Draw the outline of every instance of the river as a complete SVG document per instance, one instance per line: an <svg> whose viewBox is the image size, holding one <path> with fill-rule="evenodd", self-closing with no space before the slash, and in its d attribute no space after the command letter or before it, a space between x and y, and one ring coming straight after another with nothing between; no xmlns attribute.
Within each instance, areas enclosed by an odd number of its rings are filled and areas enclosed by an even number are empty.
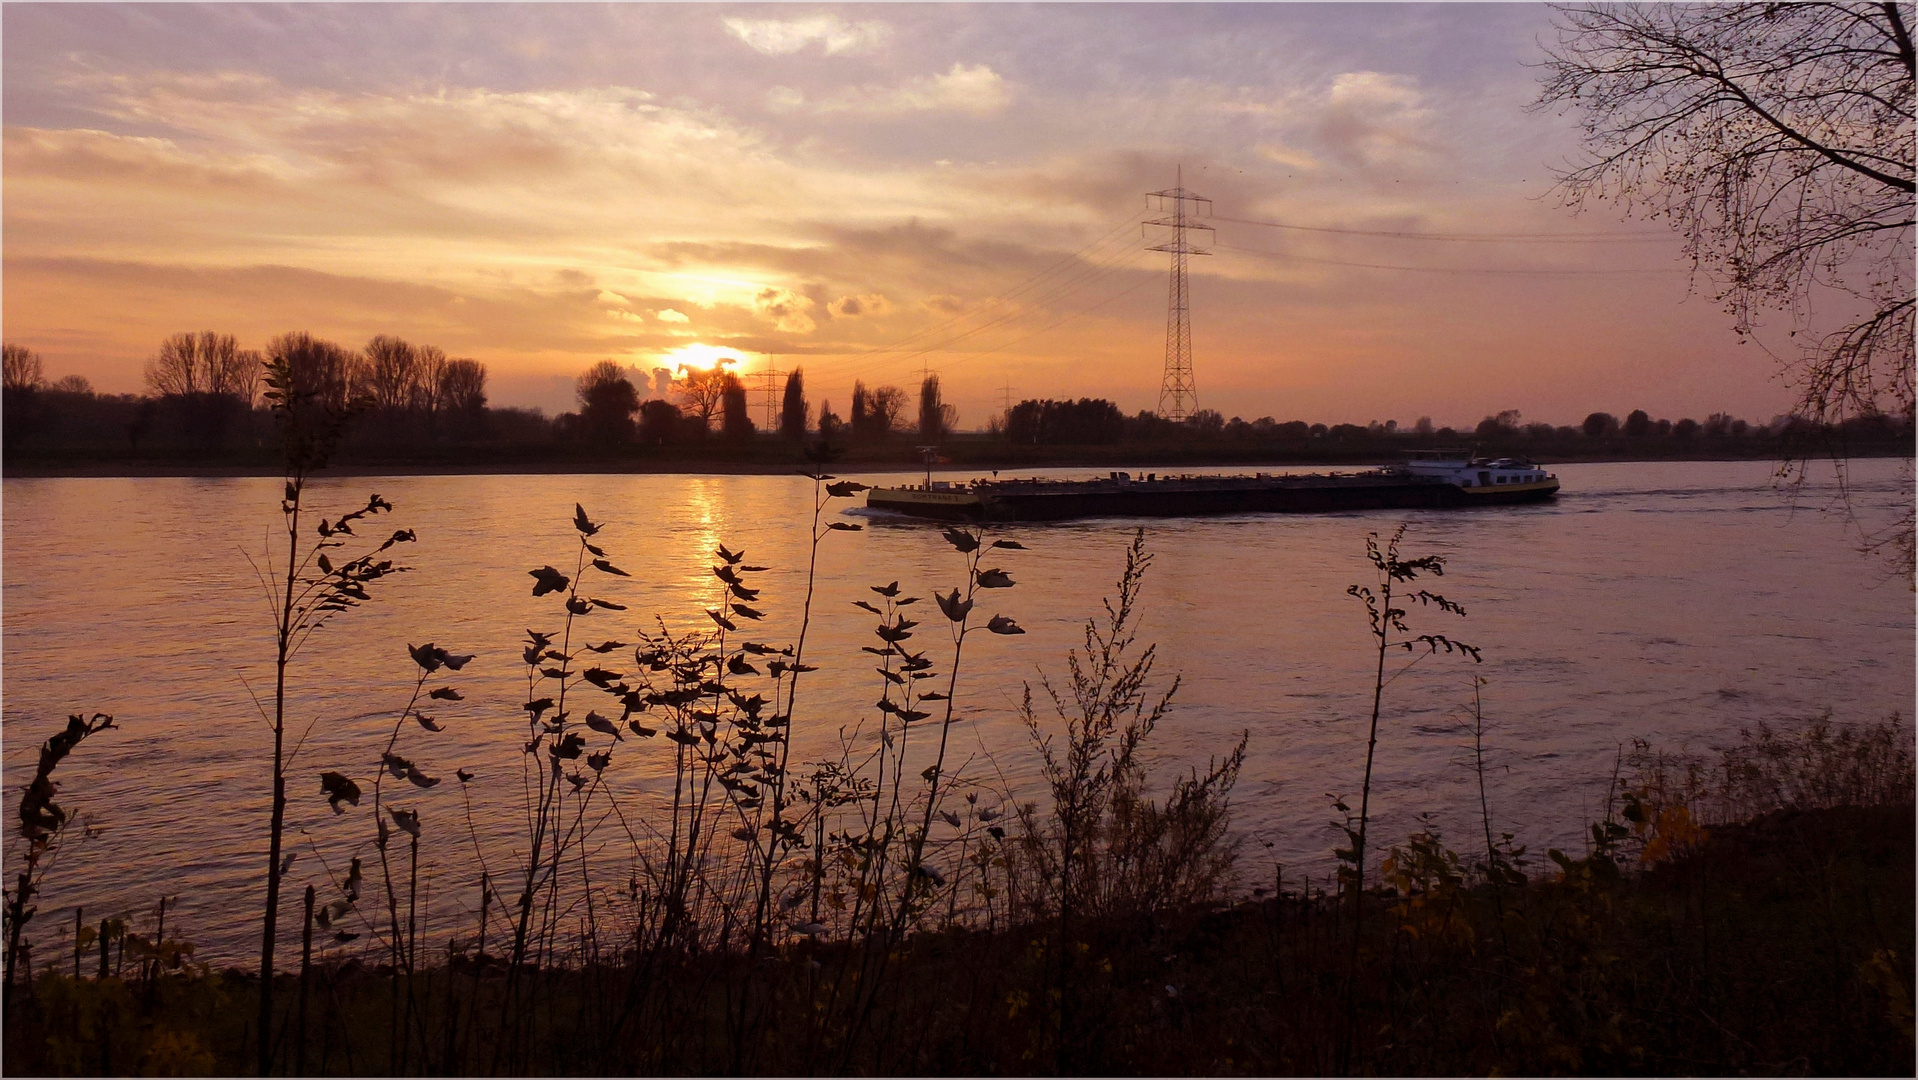
<svg viewBox="0 0 1918 1080"><path fill-rule="evenodd" d="M1247 880L1269 880L1271 861L1322 878L1336 837L1328 794L1357 794L1373 683L1365 613L1346 587L1369 580L1364 537L1407 523L1404 552L1445 557L1445 576L1421 583L1465 606L1465 618L1414 609L1413 632L1440 632L1481 648L1482 665L1441 654L1421 661L1387 690L1374 795L1376 846L1406 835L1425 811L1464 847L1478 826L1476 775L1467 767L1472 677L1482 675L1491 814L1534 852L1573 846L1603 802L1616 754L1633 739L1703 751L1735 739L1740 727L1831 713L1850 722L1913 714L1913 593L1859 546L1859 530L1884 527L1912 500L1896 461L1854 462L1845 503L1824 465L1796 495L1773 486L1768 462L1579 464L1555 467L1565 490L1552 504L1504 509L1085 522L1000 529L1026 547L996 560L1018 585L983 595L981 613L1013 616L1028 634L968 638L955 735L968 776L1001 793L1033 798L1037 758L1016 712L1023 685L1059 675L1140 524L1155 558L1144 592L1140 642L1157 642L1158 676L1183 678L1172 710L1148 747L1161 783L1250 735L1247 765L1231 804ZM4 482L4 798L14 807L40 742L75 711L113 713L120 727L90 740L59 771L62 804L85 814L96 835L70 843L50 872L34 929L45 950L82 903L89 920L179 897L168 918L211 960L236 963L257 946L269 770L273 611L254 568L276 558L278 481L252 478L9 479ZM378 492L397 508L379 527L415 529L419 542L397 548L412 571L376 585L373 602L318 632L292 669L293 735L305 737L291 776L289 901L367 845L363 820L334 818L318 791L323 769L368 778L414 673L405 645L430 640L477 658L448 679L465 697L436 711L444 732L406 731L407 755L450 782L408 796L429 826L423 872L441 920L469 907L478 856L511 865L519 816L523 633L559 625L556 598L530 596L530 568L573 565L575 501L605 526L596 539L631 576L597 589L628 610L595 614L586 636L631 639L658 614L674 627L701 626L714 599L711 551L722 543L764 566L760 641L791 640L805 586L810 481L780 476L514 475L318 479L308 501L332 515ZM826 755L839 729L872 714L879 682L865 653L874 619L851 605L892 580L921 597L962 583L962 564L934 527L852 513L822 544L808 658L822 669L802 692L794 724L797 758ZM629 796L657 778L664 742L627 744ZM946 670L936 608L919 637ZM449 781L456 766L477 774L470 786Z"/></svg>

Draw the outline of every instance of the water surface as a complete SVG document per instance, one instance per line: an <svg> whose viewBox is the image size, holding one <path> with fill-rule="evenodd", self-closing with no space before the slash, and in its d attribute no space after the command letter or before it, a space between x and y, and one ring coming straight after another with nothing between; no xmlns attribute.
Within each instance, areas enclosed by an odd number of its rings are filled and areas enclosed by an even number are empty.
<svg viewBox="0 0 1918 1080"><path fill-rule="evenodd" d="M998 560L1019 585L987 596L980 610L1014 616L1029 634L968 639L956 743L973 779L1030 798L1036 761L1016 712L1024 684L1054 674L1117 575L1125 546L1141 524L1156 559L1146 586L1141 641L1158 643L1158 672L1184 680L1151 749L1162 779L1208 760L1250 732L1248 764L1232 805L1250 864L1282 860L1292 873L1325 874L1334 837L1328 795L1357 792L1373 668L1363 611L1345 588L1368 579L1364 536L1408 523L1406 551L1449 560L1434 588L1466 606L1466 619L1415 610L1412 625L1479 645L1483 665L1441 655L1422 661L1389 688L1374 797L1380 839L1402 837L1425 811L1465 845L1477 827L1476 787L1463 732L1475 675L1483 676L1493 817L1534 849L1572 845L1603 799L1617 750L1634 739L1702 749L1730 741L1742 725L1832 713L1848 721L1913 711L1913 595L1858 549L1858 527L1880 528L1911 500L1895 461L1854 464L1849 511L1822 479L1793 498L1773 487L1767 462L1560 465L1564 494L1552 504L1507 509L1081 522L1002 529L1029 549ZM94 917L179 895L178 917L206 957L237 960L256 945L271 744L272 612L260 581L278 525L274 479L9 479L4 482L4 795L12 806L40 741L73 712L111 712L123 728L91 740L61 771L64 804L85 812L100 834L69 849L49 876L36 933L47 942L78 902ZM656 613L674 627L702 626L716 586L708 567L721 542L765 565L766 641L791 639L804 586L809 481L777 476L511 476L320 479L310 497L331 515L378 491L398 507L387 523L417 530L405 573L315 637L293 670L294 735L305 740L291 774L289 898L368 847L364 820L334 818L317 791L323 769L368 778L414 673L404 646L430 640L478 657L454 678L466 701L438 710L445 733L405 732L401 749L438 776L466 766L480 779L406 795L428 824L425 874L442 919L470 905L479 859L511 865L519 811L523 633L560 625L556 598L532 598L528 568L572 565L575 500L606 525L598 539L633 577L598 589L630 610L596 615L586 636L630 639ZM871 617L850 605L890 580L923 597L961 582L959 557L926 524L853 515L865 531L832 533L822 550L809 658L820 664L797 708L795 756L817 759L872 710ZM623 746L617 792L643 817L668 744Z"/></svg>

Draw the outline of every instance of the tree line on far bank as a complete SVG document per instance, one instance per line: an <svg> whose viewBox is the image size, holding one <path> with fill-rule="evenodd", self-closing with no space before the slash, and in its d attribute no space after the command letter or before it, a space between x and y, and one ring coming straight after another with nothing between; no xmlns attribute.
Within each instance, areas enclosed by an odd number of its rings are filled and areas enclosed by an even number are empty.
<svg viewBox="0 0 1918 1080"><path fill-rule="evenodd" d="M770 415L737 376L721 367L684 369L672 379L666 397L646 393L611 359L592 366L576 379L577 410L549 418L538 410L488 406L485 365L389 335L377 335L357 351L299 332L279 335L260 350L242 349L234 336L208 331L169 336L146 366L146 395L100 395L79 375L47 382L40 357L17 343L4 346L5 449L48 457L215 458L241 456L271 444L270 425L260 397L262 365L283 358L302 383L327 403L355 411L342 448L349 456L428 457L457 448L487 447L516 457L623 457L675 446L674 456L738 457L823 437L832 443L909 453L912 446L961 441L1043 454L1046 448L1142 445L1332 459L1424 447L1547 457L1601 454L1708 456L1804 451L1911 452L1911 418L1866 414L1829 427L1787 415L1759 424L1716 412L1703 419L1654 419L1647 411L1592 412L1576 427L1524 421L1518 410L1504 410L1469 428L1435 427L1428 417L1408 427L1393 421L1330 425L1264 417L1249 421L1206 409L1179 423L1145 410L1128 416L1113 402L1099 398L1025 400L988 420L985 433L956 439L958 415L934 374L923 379L916 400L900 387L856 382L843 417L830 401L809 402L802 368L791 371Z"/></svg>
<svg viewBox="0 0 1918 1080"><path fill-rule="evenodd" d="M22 345L6 343L2 379L6 449L34 449L214 454L269 444L271 430L261 396L264 364L284 359L302 390L334 409L354 405L353 438L360 444L405 446L481 438L499 411L486 408L486 368L476 360L447 357L439 347L414 344L390 335L377 335L357 352L300 331L278 335L261 350L242 349L234 335L205 331L167 337L144 368L145 394L98 395L84 376L70 375L48 383L40 356Z"/></svg>

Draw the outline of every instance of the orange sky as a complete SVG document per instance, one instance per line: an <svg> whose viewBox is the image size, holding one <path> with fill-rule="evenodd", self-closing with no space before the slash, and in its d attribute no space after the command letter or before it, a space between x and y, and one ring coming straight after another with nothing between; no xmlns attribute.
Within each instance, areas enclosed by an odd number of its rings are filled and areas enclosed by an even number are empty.
<svg viewBox="0 0 1918 1080"><path fill-rule="evenodd" d="M1677 238L1655 224L1566 211L1551 197L1552 168L1579 153L1572 118L1526 112L1549 11L1526 5L611 6L535 5L6 5L4 9L4 335L43 354L49 378L79 372L104 391L139 390L141 365L168 333L217 328L253 345L297 328L353 345L387 332L486 362L495 403L570 408L572 376L605 357L646 370L690 345L736 349L748 368L804 366L811 396L843 411L852 380L914 386L923 368L939 372L965 428L982 425L1003 396L1110 396L1128 411L1156 406L1164 345L1166 256L1144 250L1145 192L1184 182L1214 201L1215 255L1193 259L1193 323L1199 403L1231 417L1466 424L1511 407L1528 419L1573 424L1591 410L1768 419L1793 401L1761 345L1738 345L1707 281L1692 290Z"/></svg>

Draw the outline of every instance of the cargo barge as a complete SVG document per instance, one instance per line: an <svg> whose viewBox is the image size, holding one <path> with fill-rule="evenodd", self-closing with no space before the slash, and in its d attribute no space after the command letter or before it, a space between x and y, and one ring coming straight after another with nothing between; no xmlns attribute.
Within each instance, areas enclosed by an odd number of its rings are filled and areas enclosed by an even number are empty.
<svg viewBox="0 0 1918 1080"><path fill-rule="evenodd" d="M1053 521L1096 516L1169 517L1248 513L1300 513L1393 509L1435 509L1512 505L1553 499L1561 486L1555 476L1532 464L1512 459L1426 458L1368 471L1323 474L1210 476L1111 473L1106 477L1086 480L996 479L958 483L928 480L922 485L869 489L867 507L937 520Z"/></svg>

